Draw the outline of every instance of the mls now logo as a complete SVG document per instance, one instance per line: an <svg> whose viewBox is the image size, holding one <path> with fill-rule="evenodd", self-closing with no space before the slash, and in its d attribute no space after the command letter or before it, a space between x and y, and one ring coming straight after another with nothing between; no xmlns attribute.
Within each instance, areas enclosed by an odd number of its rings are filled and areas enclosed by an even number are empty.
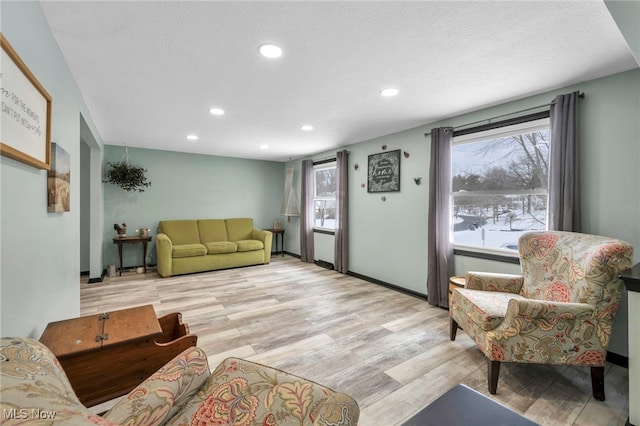
<svg viewBox="0 0 640 426"><path fill-rule="evenodd" d="M49 410L49 411L38 409L3 409L3 419L18 420L34 419L47 420L54 420L57 412Z"/></svg>

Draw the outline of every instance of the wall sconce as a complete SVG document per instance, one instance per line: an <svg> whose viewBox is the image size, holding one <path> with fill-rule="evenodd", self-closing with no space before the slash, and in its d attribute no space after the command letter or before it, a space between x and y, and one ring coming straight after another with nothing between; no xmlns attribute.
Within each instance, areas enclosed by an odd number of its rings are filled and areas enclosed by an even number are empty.
<svg viewBox="0 0 640 426"><path fill-rule="evenodd" d="M408 152L404 151L403 153L405 158L409 158L410 156L410 154Z"/></svg>
<svg viewBox="0 0 640 426"><path fill-rule="evenodd" d="M420 185L421 183L421 181L422 177L417 177L413 178L416 184L416 185Z"/></svg>
<svg viewBox="0 0 640 426"><path fill-rule="evenodd" d="M358 170L359 169L359 165L360 164L356 163L354 165L354 170Z"/></svg>

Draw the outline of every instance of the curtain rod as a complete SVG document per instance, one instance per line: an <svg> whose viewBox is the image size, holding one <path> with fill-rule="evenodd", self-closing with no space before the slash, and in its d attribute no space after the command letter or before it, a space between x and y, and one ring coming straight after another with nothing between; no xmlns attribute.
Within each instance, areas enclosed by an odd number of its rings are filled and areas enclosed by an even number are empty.
<svg viewBox="0 0 640 426"><path fill-rule="evenodd" d="M493 120L506 117L533 110L545 107L548 107L556 103L552 101L549 103L540 105L524 109L510 113L492 117L485 119L476 121L453 127L453 131L460 128L485 122L489 123ZM580 92L578 96L580 98L584 98L584 93ZM429 132L424 134L425 138L431 135L431 132Z"/></svg>
<svg viewBox="0 0 640 426"><path fill-rule="evenodd" d="M316 165L322 164L325 163L332 162L337 160L337 155L332 155L334 156L330 156L312 160L313 164ZM346 150L345 150L349 155L350 151Z"/></svg>

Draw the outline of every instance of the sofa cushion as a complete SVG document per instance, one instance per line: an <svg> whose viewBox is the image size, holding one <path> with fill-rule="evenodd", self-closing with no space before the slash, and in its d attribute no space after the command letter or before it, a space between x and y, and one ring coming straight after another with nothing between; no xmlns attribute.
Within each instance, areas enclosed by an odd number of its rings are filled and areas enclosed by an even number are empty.
<svg viewBox="0 0 640 426"><path fill-rule="evenodd" d="M278 369L237 358L227 358L221 362L202 386L197 394L186 404L184 409L168 422L168 426L183 425L304 425L308 426L317 425L354 426L358 424L359 408L355 400L348 396L314 382Z"/></svg>
<svg viewBox="0 0 640 426"><path fill-rule="evenodd" d="M200 242L203 244L210 242L228 241L226 226L224 219L210 219L208 220L198 220L198 226Z"/></svg>
<svg viewBox="0 0 640 426"><path fill-rule="evenodd" d="M171 220L167 221L159 221L159 231L166 234L174 245L195 244L200 243L200 239L198 229L198 225L196 220Z"/></svg>
<svg viewBox="0 0 640 426"><path fill-rule="evenodd" d="M203 244L207 247L207 253L210 254L235 253L234 252L238 251L238 247L236 243L228 241L217 241L213 242L209 242Z"/></svg>
<svg viewBox="0 0 640 426"><path fill-rule="evenodd" d="M242 240L234 242L237 244L237 251L240 252L259 250L260 250L264 249L264 245L261 241L257 240Z"/></svg>
<svg viewBox="0 0 640 426"><path fill-rule="evenodd" d="M472 321L483 330L494 330L503 320L507 310L509 300L514 299L525 299L524 297L516 294L503 292L462 289L456 289L452 292L451 299L451 307L465 313L469 318Z"/></svg>
<svg viewBox="0 0 640 426"><path fill-rule="evenodd" d="M207 247L201 244L197 243L195 244L191 244L173 245L172 250L172 258L179 258L199 256L203 256L207 254Z"/></svg>
<svg viewBox="0 0 640 426"><path fill-rule="evenodd" d="M234 242L244 240L250 240L253 228L253 219L249 218L234 218L232 219L225 219L226 226L227 232L228 240Z"/></svg>

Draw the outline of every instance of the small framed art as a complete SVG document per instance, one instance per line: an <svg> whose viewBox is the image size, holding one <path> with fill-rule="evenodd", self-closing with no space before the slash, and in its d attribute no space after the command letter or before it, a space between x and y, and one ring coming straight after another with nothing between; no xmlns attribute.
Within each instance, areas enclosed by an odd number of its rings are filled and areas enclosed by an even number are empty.
<svg viewBox="0 0 640 426"><path fill-rule="evenodd" d="M369 193L390 192L396 192L400 191L400 171L401 149L374 154L368 156L368 179L367 190Z"/></svg>
<svg viewBox="0 0 640 426"><path fill-rule="evenodd" d="M59 145L52 142L51 166L47 173L47 212L70 212L70 155Z"/></svg>

